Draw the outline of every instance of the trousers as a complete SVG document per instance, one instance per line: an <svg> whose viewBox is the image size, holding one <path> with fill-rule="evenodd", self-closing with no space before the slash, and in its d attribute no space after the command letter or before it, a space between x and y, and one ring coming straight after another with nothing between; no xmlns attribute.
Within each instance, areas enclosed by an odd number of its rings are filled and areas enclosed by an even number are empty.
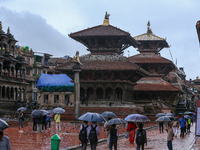
<svg viewBox="0 0 200 150"><path fill-rule="evenodd" d="M95 141L91 142L90 140L91 150L96 150L97 145L98 141L93 142Z"/></svg>
<svg viewBox="0 0 200 150"><path fill-rule="evenodd" d="M84 141L86 142L81 142L82 144L82 150L86 150L87 144L88 141Z"/></svg>
<svg viewBox="0 0 200 150"><path fill-rule="evenodd" d="M144 150L144 144L140 145L137 144L137 149L135 150L140 150L141 147L141 150Z"/></svg>
<svg viewBox="0 0 200 150"><path fill-rule="evenodd" d="M167 146L169 150L173 150L172 147L172 141L167 141Z"/></svg>
<svg viewBox="0 0 200 150"><path fill-rule="evenodd" d="M117 150L117 141L113 142L110 142L109 145L109 150L112 150L113 144L114 146L114 150Z"/></svg>
<svg viewBox="0 0 200 150"><path fill-rule="evenodd" d="M59 127L59 131L61 131L60 124L60 122L56 122L56 131L58 131L58 127Z"/></svg>

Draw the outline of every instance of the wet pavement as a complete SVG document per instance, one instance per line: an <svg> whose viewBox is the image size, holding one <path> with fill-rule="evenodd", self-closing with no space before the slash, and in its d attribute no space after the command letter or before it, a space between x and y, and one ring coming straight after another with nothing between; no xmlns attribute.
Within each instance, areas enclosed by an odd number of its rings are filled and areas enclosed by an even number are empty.
<svg viewBox="0 0 200 150"><path fill-rule="evenodd" d="M9 127L8 129L4 130L4 135L8 136L9 137L11 142L11 146L12 150L50 150L51 148L51 137L56 133L55 124L56 123L52 122L52 128L50 129L48 129L42 133L37 134L36 131L32 131L32 123L28 123L28 126L23 128L23 133L20 133L18 128L16 127ZM69 122L62 122L61 125L61 132L57 134L61 137L60 149L69 147L81 144L81 143L78 138L80 124L72 124ZM106 135L104 129L103 131L103 127L101 127L101 130L100 139L106 138ZM119 126L118 128L120 134L124 133L125 131L123 126Z"/></svg>
<svg viewBox="0 0 200 150"><path fill-rule="evenodd" d="M147 131L147 146L145 146L145 149L160 150L167 150L167 134L166 130L164 133L159 133L158 128L156 129ZM179 130L177 138L174 138L173 143L172 141L173 146L173 150L189 150L191 149L195 139L195 125L194 125L192 126L191 127L191 133L186 134L184 138L182 137L180 137L180 130ZM136 144L130 144L128 139L124 138L122 138L118 140L117 149L120 150L131 150L136 149ZM109 149L106 144L100 144L97 146L97 150L107 150ZM200 150L200 147L198 146L194 149L196 150ZM91 149L88 146L87 150Z"/></svg>

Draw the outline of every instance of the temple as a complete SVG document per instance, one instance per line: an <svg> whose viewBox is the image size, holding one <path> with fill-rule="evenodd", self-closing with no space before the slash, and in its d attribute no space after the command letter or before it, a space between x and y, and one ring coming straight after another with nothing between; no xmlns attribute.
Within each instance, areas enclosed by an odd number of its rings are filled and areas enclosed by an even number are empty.
<svg viewBox="0 0 200 150"><path fill-rule="evenodd" d="M139 47L139 42L134 39L129 33L122 30L109 24L109 15L106 13L104 21L102 25L100 25L70 34L69 36L79 42L85 45L90 54L80 57L80 60L82 64L80 75L80 93L81 97L88 96L89 102L94 104L97 103L105 104L112 103L116 103L133 102L133 96L134 86L137 81L141 78L149 75L149 72L140 67L134 63L128 60L122 55L125 49L131 46L135 48ZM74 64L73 61L69 61L57 67L56 66L56 70L61 71L69 76L73 78L72 68Z"/></svg>

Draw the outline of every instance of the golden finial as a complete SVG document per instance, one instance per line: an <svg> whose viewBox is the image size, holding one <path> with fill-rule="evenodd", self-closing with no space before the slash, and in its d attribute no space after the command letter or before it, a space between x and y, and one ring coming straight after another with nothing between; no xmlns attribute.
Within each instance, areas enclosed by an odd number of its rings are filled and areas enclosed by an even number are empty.
<svg viewBox="0 0 200 150"><path fill-rule="evenodd" d="M150 21L148 21L147 26L147 33L150 37L150 34L152 34L152 30L150 28Z"/></svg>
<svg viewBox="0 0 200 150"><path fill-rule="evenodd" d="M10 28L8 26L7 33L10 33Z"/></svg>
<svg viewBox="0 0 200 150"><path fill-rule="evenodd" d="M110 14L106 14L108 13L106 11L105 18L103 24L103 26L108 26L109 24L109 18Z"/></svg>
<svg viewBox="0 0 200 150"><path fill-rule="evenodd" d="M0 30L2 30L2 22L0 22Z"/></svg>
<svg viewBox="0 0 200 150"><path fill-rule="evenodd" d="M199 77L198 75L196 79L199 79Z"/></svg>
<svg viewBox="0 0 200 150"><path fill-rule="evenodd" d="M79 51L76 51L76 56L72 57L74 58L73 62L77 64L84 65L80 62L79 55Z"/></svg>

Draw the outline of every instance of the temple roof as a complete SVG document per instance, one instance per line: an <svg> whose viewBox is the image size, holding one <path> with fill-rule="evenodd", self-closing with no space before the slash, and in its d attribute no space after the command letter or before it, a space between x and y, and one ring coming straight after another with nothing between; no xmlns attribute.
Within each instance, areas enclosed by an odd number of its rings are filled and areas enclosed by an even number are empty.
<svg viewBox="0 0 200 150"><path fill-rule="evenodd" d="M174 92L182 92L183 94L183 91L170 84L170 83L164 80L160 77L145 77L141 78L138 82L137 80L136 86L134 86L134 91L155 91L153 92L159 91Z"/></svg>
<svg viewBox="0 0 200 150"><path fill-rule="evenodd" d="M83 65L81 68L81 70L135 70L139 71L144 74L147 75L150 73L146 71L137 65L131 62L122 56L117 54L113 55L94 55L88 54L88 55L80 57L80 60ZM55 69L58 70L72 70L73 65L74 67L74 63L72 60L56 67Z"/></svg>
<svg viewBox="0 0 200 150"><path fill-rule="evenodd" d="M138 54L127 58L129 60L137 64L142 63L162 63L169 64L173 64L173 62L169 60L154 53L140 53L142 54Z"/></svg>

